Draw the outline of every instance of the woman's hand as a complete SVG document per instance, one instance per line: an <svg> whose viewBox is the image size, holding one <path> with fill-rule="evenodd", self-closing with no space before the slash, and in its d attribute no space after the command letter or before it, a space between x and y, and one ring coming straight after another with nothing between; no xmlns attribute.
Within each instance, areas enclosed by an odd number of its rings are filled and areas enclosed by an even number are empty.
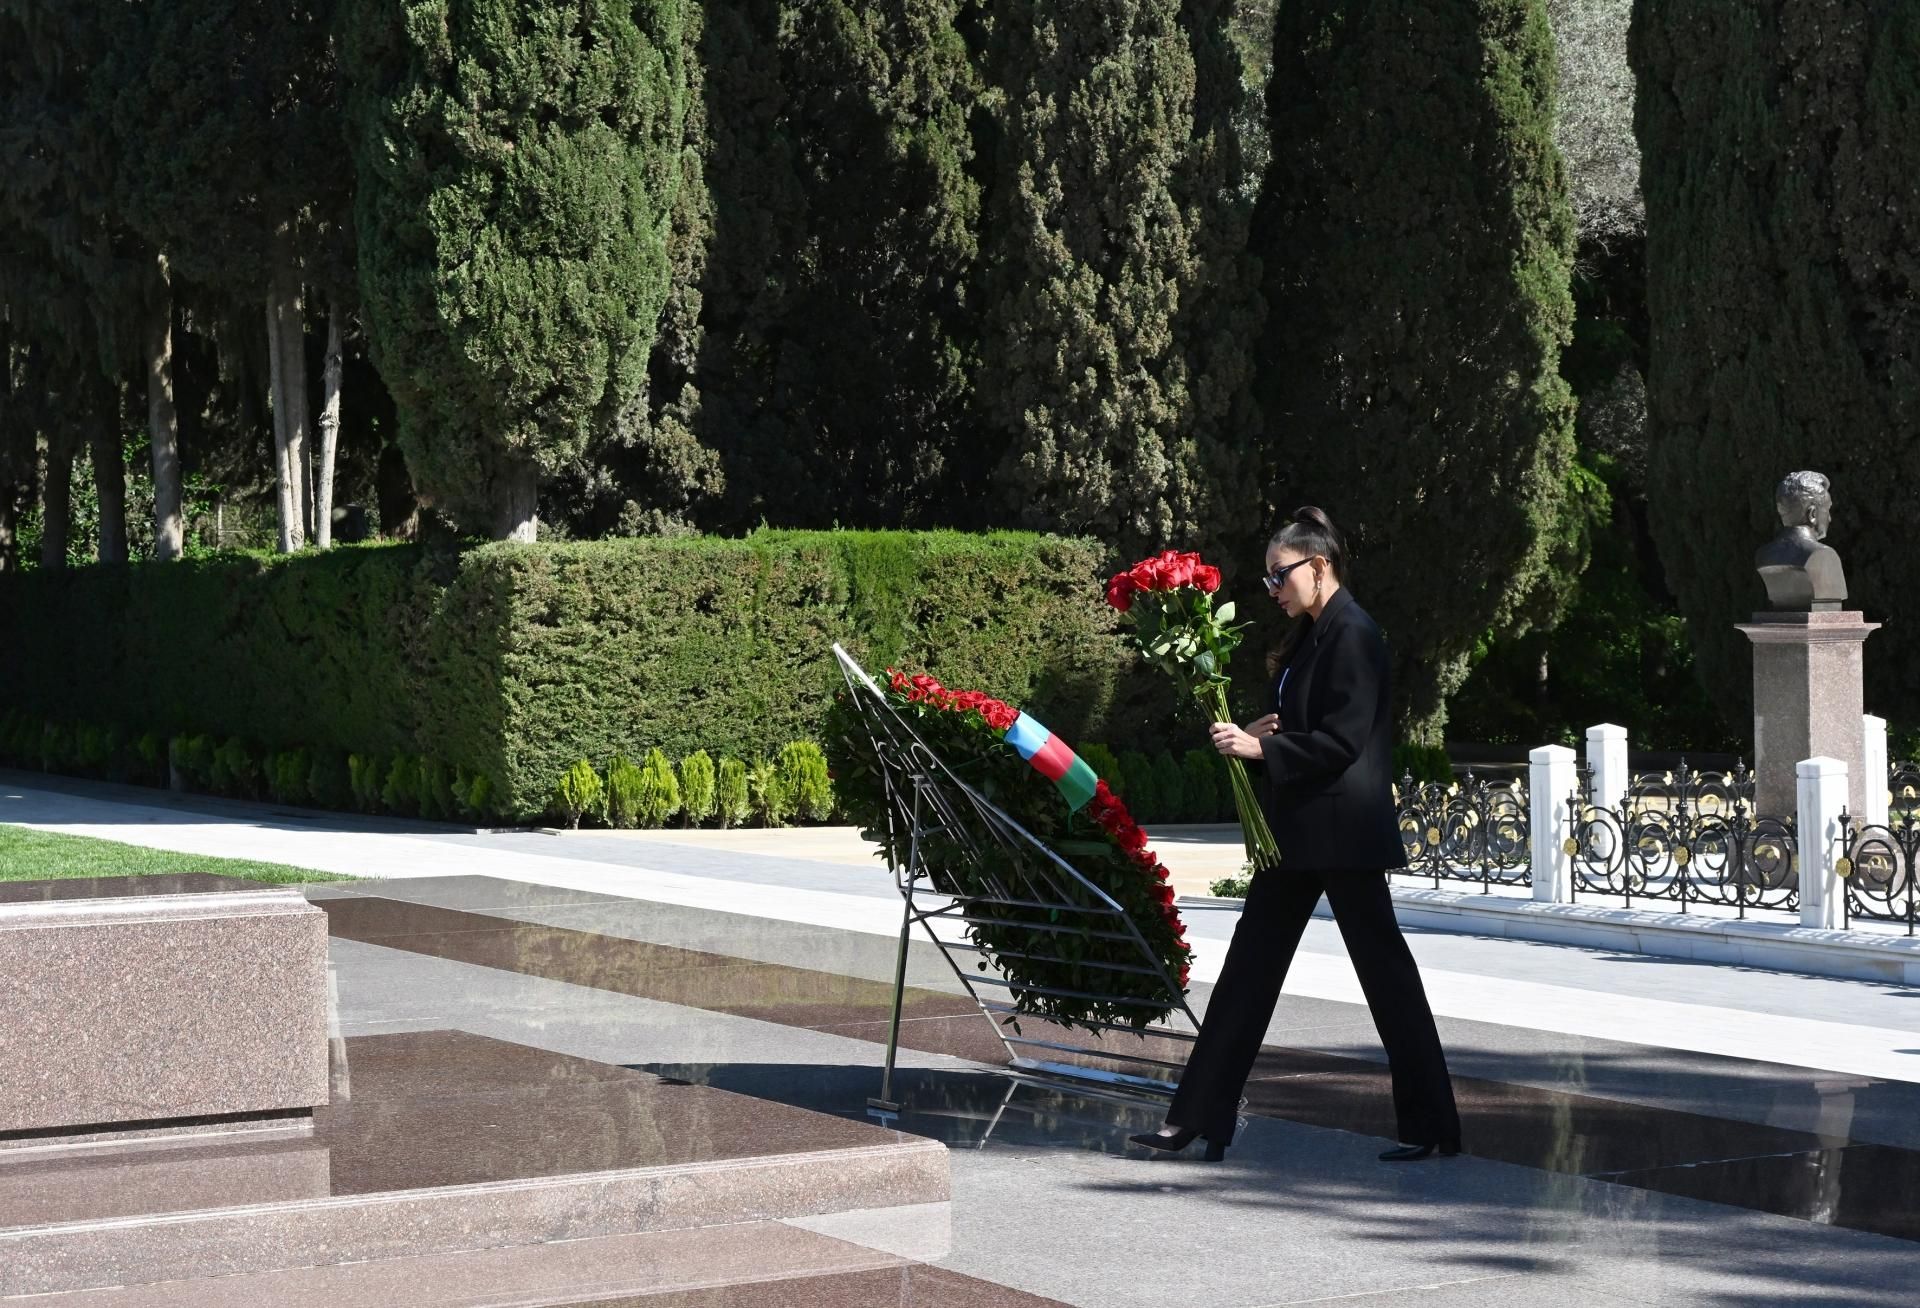
<svg viewBox="0 0 1920 1308"><path fill-rule="evenodd" d="M1212 742L1216 750L1224 756L1253 761L1263 759L1263 752L1258 737L1273 734L1279 730L1277 714L1268 714L1243 728L1230 722L1215 722L1210 729Z"/></svg>

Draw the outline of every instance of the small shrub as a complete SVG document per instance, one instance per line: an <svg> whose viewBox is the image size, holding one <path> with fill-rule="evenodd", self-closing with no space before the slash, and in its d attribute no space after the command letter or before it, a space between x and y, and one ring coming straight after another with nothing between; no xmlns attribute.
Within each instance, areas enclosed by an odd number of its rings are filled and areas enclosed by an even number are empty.
<svg viewBox="0 0 1920 1308"><path fill-rule="evenodd" d="M269 755L267 767L269 788L276 801L288 804L306 804L310 797L308 779L312 764L309 754L303 749L276 752Z"/></svg>
<svg viewBox="0 0 1920 1308"><path fill-rule="evenodd" d="M629 829L640 825L640 794L643 783L641 770L623 755L616 755L608 766L606 780L606 805L609 825L621 829Z"/></svg>
<svg viewBox="0 0 1920 1308"><path fill-rule="evenodd" d="M74 763L88 772L104 772L112 755L112 743L107 729L96 726L81 726L74 730Z"/></svg>
<svg viewBox="0 0 1920 1308"><path fill-rule="evenodd" d="M390 811L414 817L420 812L419 787L419 760L412 755L402 754L396 756L386 774L385 781L379 793L381 803Z"/></svg>
<svg viewBox="0 0 1920 1308"><path fill-rule="evenodd" d="M1093 743L1077 751L1081 757L1095 773L1098 778L1107 782L1110 790L1119 795L1117 787L1120 776L1119 761L1113 752L1103 744Z"/></svg>
<svg viewBox="0 0 1920 1308"><path fill-rule="evenodd" d="M1212 823L1226 820L1233 811L1230 777L1217 752L1206 749L1192 749L1183 754L1181 765L1183 786L1191 821Z"/></svg>
<svg viewBox="0 0 1920 1308"><path fill-rule="evenodd" d="M129 749L133 772L141 779L150 783L165 784L165 774L166 742L157 732L147 731L131 742Z"/></svg>
<svg viewBox="0 0 1920 1308"><path fill-rule="evenodd" d="M214 751L210 771L211 787L219 793L242 797L250 797L257 793L261 779L261 762L257 756L240 737L230 737Z"/></svg>
<svg viewBox="0 0 1920 1308"><path fill-rule="evenodd" d="M348 757L349 783L354 806L363 812L377 812L381 787L382 768L377 758L352 752Z"/></svg>
<svg viewBox="0 0 1920 1308"><path fill-rule="evenodd" d="M418 760L416 779L417 799L420 815L429 819L444 820L456 816L456 805L453 792L452 775L446 764L436 758L428 757Z"/></svg>
<svg viewBox="0 0 1920 1308"><path fill-rule="evenodd" d="M1409 773L1416 782L1435 782L1450 783L1454 777L1450 759L1444 747L1418 744L1401 744L1394 747L1393 772L1396 783Z"/></svg>
<svg viewBox="0 0 1920 1308"><path fill-rule="evenodd" d="M319 807L331 809L345 808L353 802L354 797L347 756L332 750L315 750L312 755L308 771L307 786L310 802Z"/></svg>
<svg viewBox="0 0 1920 1308"><path fill-rule="evenodd" d="M1115 788L1125 801L1133 817L1139 822L1156 822L1161 820L1161 805L1151 760L1143 752L1130 750L1119 755L1119 768L1124 788Z"/></svg>
<svg viewBox="0 0 1920 1308"><path fill-rule="evenodd" d="M679 772L683 815L688 826L697 825L712 818L716 812L715 771L712 760L703 749L689 755L681 761Z"/></svg>
<svg viewBox="0 0 1920 1308"><path fill-rule="evenodd" d="M768 827L782 827L788 824L794 809L794 797L788 781L775 761L762 757L748 767L747 779L753 814L760 825Z"/></svg>
<svg viewBox="0 0 1920 1308"><path fill-rule="evenodd" d="M753 808L746 766L736 758L724 757L719 764L716 782L716 807L722 828L740 825L751 815Z"/></svg>
<svg viewBox="0 0 1920 1308"><path fill-rule="evenodd" d="M1222 898L1245 898L1250 888L1252 874L1243 869L1242 873L1235 876L1214 880L1209 887L1210 893L1214 896Z"/></svg>
<svg viewBox="0 0 1920 1308"><path fill-rule="evenodd" d="M580 759L570 766L558 780L553 791L550 809L556 816L565 820L569 826L577 827L583 815L591 814L599 810L604 802L605 785L588 760Z"/></svg>
<svg viewBox="0 0 1920 1308"><path fill-rule="evenodd" d="M1161 749L1152 759L1153 788L1160 801L1161 813L1158 820L1164 823L1193 821L1196 807L1187 794L1184 772L1170 751Z"/></svg>
<svg viewBox="0 0 1920 1308"><path fill-rule="evenodd" d="M493 788L491 779L486 773L476 773L469 779L464 794L464 806L469 815L477 819L486 817L490 813Z"/></svg>
<svg viewBox="0 0 1920 1308"><path fill-rule="evenodd" d="M806 821L824 822L831 816L833 807L832 788L825 756L817 745L810 741L795 741L785 746L780 754L777 767L780 782L791 811Z"/></svg>

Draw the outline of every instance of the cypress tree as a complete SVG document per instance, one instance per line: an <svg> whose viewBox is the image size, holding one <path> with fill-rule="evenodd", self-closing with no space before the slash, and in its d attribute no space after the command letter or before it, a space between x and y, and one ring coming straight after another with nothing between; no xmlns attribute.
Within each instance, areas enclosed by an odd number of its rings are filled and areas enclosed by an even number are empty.
<svg viewBox="0 0 1920 1308"><path fill-rule="evenodd" d="M980 386L1000 458L1001 510L1022 525L1096 534L1125 556L1169 544L1209 544L1230 529L1226 506L1246 493L1239 461L1254 419L1245 401L1248 339L1258 319L1244 260L1245 195L1233 125L1245 82L1223 4L1181 5L1175 0L1033 0L998 7L993 75L1002 106L988 225L992 266Z"/></svg>
<svg viewBox="0 0 1920 1308"><path fill-rule="evenodd" d="M346 27L351 126L358 182L355 206L361 288L373 354L394 395L408 462L420 491L458 522L499 538L532 539L539 479L578 459L596 432L643 388L647 361L668 287L670 221L679 177L686 92L683 0L425 0L402 9L379 0L353 0Z"/></svg>
<svg viewBox="0 0 1920 1308"><path fill-rule="evenodd" d="M695 448L719 452L727 496L708 519L716 525L743 526L765 517L787 525L919 525L963 520L974 504L959 494L982 474L971 401L971 369L978 335L973 297L981 187L972 170L972 123L980 96L975 55L967 36L982 7L976 0L716 0L706 6L701 52L705 110L701 151L707 196L699 280L691 386L661 388L670 419L695 437L692 446L659 423L660 446L681 451L680 466L700 467Z"/></svg>
<svg viewBox="0 0 1920 1308"><path fill-rule="evenodd" d="M1852 607L1885 624L1866 651L1869 708L1903 722L1920 720L1920 605L1912 595L1908 554L1913 486L1920 470L1920 193L1920 5L1910 0L1837 0L1816 5L1779 0L1729 6L1706 0L1638 0L1630 50L1640 84L1636 116L1647 205L1648 300L1651 319L1649 497L1656 542L1698 655L1697 668L1730 720L1744 728L1751 696L1751 645L1732 627L1767 605L1752 555L1777 529L1772 490L1784 473L1810 467L1834 480L1834 545L1843 556Z"/></svg>
<svg viewBox="0 0 1920 1308"><path fill-rule="evenodd" d="M1440 0L1413 6L1386 0L1300 0L1280 6L1269 95L1273 159L1253 241L1265 262L1269 325L1264 355L1269 480L1279 509L1316 501L1348 531L1358 593L1389 634L1402 726L1417 738L1435 739L1478 637L1512 620L1548 565L1572 454L1572 399L1557 367L1573 321L1569 279L1575 241L1562 162L1553 144L1554 56L1542 0Z"/></svg>

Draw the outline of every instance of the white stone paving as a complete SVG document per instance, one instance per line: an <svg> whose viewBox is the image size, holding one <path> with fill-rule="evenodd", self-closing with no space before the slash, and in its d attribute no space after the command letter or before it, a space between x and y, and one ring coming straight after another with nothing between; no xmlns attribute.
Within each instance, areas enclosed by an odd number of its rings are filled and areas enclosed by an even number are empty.
<svg viewBox="0 0 1920 1308"><path fill-rule="evenodd" d="M817 887L798 887L512 851L422 834L396 835L361 829L332 830L315 821L279 822L115 801L19 785L0 785L0 821L67 834L96 837L201 855L255 859L362 877L493 876L578 890L889 936L899 931L898 902L876 895L839 893L829 887L855 877L884 878L881 870L822 864ZM1435 1013L1538 1030L1779 1063L1850 1074L1920 1082L1920 993L1873 983L1822 981L1811 984L1859 986L1858 1021L1841 1022L1799 1014L1774 985L1764 1000L1707 1003L1611 992L1596 995L1589 968L1576 986L1500 974L1500 951L1525 947L1486 939L1472 972L1422 965ZM1301 950L1286 986L1292 994L1349 1002L1364 1002L1345 953ZM1196 935L1195 981L1216 979L1225 949L1224 924L1217 919ZM1430 937L1414 936L1416 955Z"/></svg>

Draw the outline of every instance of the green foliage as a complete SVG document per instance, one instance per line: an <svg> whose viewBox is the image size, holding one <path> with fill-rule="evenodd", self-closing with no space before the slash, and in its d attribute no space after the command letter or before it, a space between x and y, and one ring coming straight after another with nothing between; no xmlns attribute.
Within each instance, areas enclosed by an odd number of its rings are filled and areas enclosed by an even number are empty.
<svg viewBox="0 0 1920 1308"><path fill-rule="evenodd" d="M354 753L349 756L348 762L351 793L356 807L365 812L378 812L384 787L386 769L382 760L376 757Z"/></svg>
<svg viewBox="0 0 1920 1308"><path fill-rule="evenodd" d="M1003 452L997 475L1003 514L1023 526L1088 530L1128 557L1169 545L1211 545L1244 509L1227 507L1253 480L1245 463L1258 422L1249 401L1252 354L1259 321L1254 270L1246 261L1247 179L1234 124L1246 86L1237 48L1227 35L1228 4L1165 0L1037 0L997 30L991 74L1000 98L994 185L984 227L990 265L979 393Z"/></svg>
<svg viewBox="0 0 1920 1308"><path fill-rule="evenodd" d="M374 760L405 754L488 778L490 806L503 816L521 820L545 811L554 779L577 758L606 758L650 741L675 756L701 749L751 756L819 736L827 703L842 679L829 647L839 639L876 670L890 663L926 665L1030 709L1068 740L1099 736L1091 725L1148 735L1165 688L1136 679L1099 596L1096 545L1020 534L762 533L743 539L628 540L437 553L413 546L350 546L296 556L244 557L0 576L0 629L37 631L35 641L0 642L0 679L14 705L47 718L83 701L96 719L132 730L242 735L276 749L336 750Z"/></svg>
<svg viewBox="0 0 1920 1308"><path fill-rule="evenodd" d="M583 815L590 815L598 811L604 801L605 788L602 779L586 759L576 761L561 774L553 789L549 811L572 826L578 826Z"/></svg>
<svg viewBox="0 0 1920 1308"><path fill-rule="evenodd" d="M1197 748L1184 752L1180 764L1189 821L1211 823L1230 820L1234 812L1230 778L1219 754L1214 750Z"/></svg>
<svg viewBox="0 0 1920 1308"><path fill-rule="evenodd" d="M323 749L311 751L311 760L306 782L307 794L311 802L317 807L328 809L343 809L353 803L355 795L348 757L339 750Z"/></svg>
<svg viewBox="0 0 1920 1308"><path fill-rule="evenodd" d="M269 792L277 802L296 805L306 804L312 797L309 785L309 778L313 768L313 758L306 749L270 751L265 762Z"/></svg>
<svg viewBox="0 0 1920 1308"><path fill-rule="evenodd" d="M1454 776L1451 761L1444 747L1417 743L1403 743L1395 746L1393 752L1393 779L1396 783L1410 775L1415 782L1452 783Z"/></svg>
<svg viewBox="0 0 1920 1308"><path fill-rule="evenodd" d="M747 768L746 779L752 814L761 826L780 827L787 825L794 812L795 798L790 778L784 775L774 759L758 758Z"/></svg>
<svg viewBox="0 0 1920 1308"><path fill-rule="evenodd" d="M687 107L683 0L593 6L572 0L430 0L403 8L378 0L354 0L347 7L344 62L354 70L351 99L360 282L374 354L399 408L399 433L416 484L457 520L499 536L521 526L531 512L534 480L582 454L595 430L644 393L648 355L668 289L668 237Z"/></svg>
<svg viewBox="0 0 1920 1308"><path fill-rule="evenodd" d="M461 770L455 774L461 779L456 792L456 799L462 814L468 818L479 819L491 815L493 794L491 778L483 773L466 774Z"/></svg>
<svg viewBox="0 0 1920 1308"><path fill-rule="evenodd" d="M1410 736L1437 740L1448 695L1463 681L1475 644L1489 628L1507 623L1538 584L1558 528L1572 449L1573 404L1557 360L1571 333L1574 233L1562 161L1553 143L1553 49L1542 0L1461 0L1410 6L1351 0L1300 0L1279 6L1269 98L1273 159L1252 244L1264 262L1269 334L1262 356L1265 411L1288 416L1270 444L1267 480L1279 508L1318 502L1348 534L1357 594L1387 632L1401 723Z"/></svg>
<svg viewBox="0 0 1920 1308"><path fill-rule="evenodd" d="M606 805L609 825L618 829L630 829L640 825L639 815L642 780L640 769L624 756L616 754L609 763L606 776Z"/></svg>
<svg viewBox="0 0 1920 1308"><path fill-rule="evenodd" d="M782 788L790 798L792 811L804 821L825 822L832 814L834 801L827 762L819 746L809 741L795 741L783 746L777 764Z"/></svg>
<svg viewBox="0 0 1920 1308"><path fill-rule="evenodd" d="M638 794L638 814L642 826L659 827L682 808L682 796L671 763L663 752L657 748L650 750L640 770L640 786Z"/></svg>
<svg viewBox="0 0 1920 1308"><path fill-rule="evenodd" d="M716 786L716 809L722 828L740 826L753 812L746 765L737 758L723 757L718 768Z"/></svg>
<svg viewBox="0 0 1920 1308"><path fill-rule="evenodd" d="M453 774L451 769L437 758L427 757L418 761L417 786L420 815L427 818L443 820L456 816L458 811L453 792Z"/></svg>
<svg viewBox="0 0 1920 1308"><path fill-rule="evenodd" d="M415 755L402 753L394 757L386 773L379 797L382 806L390 812L408 816L420 815L421 807L421 784L420 761Z"/></svg>
<svg viewBox="0 0 1920 1308"><path fill-rule="evenodd" d="M1920 471L1920 264L1920 206L1913 203L1913 180L1920 175L1920 6L1874 0L1724 5L1707 0L1639 0L1629 43L1642 92L1636 111L1647 212L1649 499L1652 530L1705 686L1727 721L1745 727L1751 708L1751 646L1734 625L1767 605L1753 553L1780 529L1772 498L1777 481L1792 470L1819 470L1833 481L1833 545L1844 562L1850 607L1886 624L1865 650L1866 707L1897 721L1920 717L1920 598L1912 583L1913 488Z"/></svg>
<svg viewBox="0 0 1920 1308"><path fill-rule="evenodd" d="M679 771L679 782L684 814L688 825L697 825L711 819L717 811L714 764L705 750L698 750L681 760Z"/></svg>
<svg viewBox="0 0 1920 1308"><path fill-rule="evenodd" d="M1075 750L1099 778L1106 781L1115 794L1119 794L1120 774L1119 760L1107 746L1096 742L1079 747Z"/></svg>
<svg viewBox="0 0 1920 1308"><path fill-rule="evenodd" d="M1239 875L1213 880L1208 887L1211 895L1222 898L1245 898L1251 886L1252 873L1243 873Z"/></svg>
<svg viewBox="0 0 1920 1308"><path fill-rule="evenodd" d="M1152 760L1153 790L1159 800L1161 812L1156 820L1162 823L1195 821L1196 802L1187 792L1184 771L1171 752L1163 749L1155 754Z"/></svg>
<svg viewBox="0 0 1920 1308"><path fill-rule="evenodd" d="M258 756L244 740L236 736L228 738L213 751L208 775L211 788L220 793L242 797L251 797L256 791L261 778L261 764Z"/></svg>
<svg viewBox="0 0 1920 1308"><path fill-rule="evenodd" d="M1142 751L1130 750L1119 755L1119 772L1124 788L1115 789L1115 793L1124 799L1136 819L1144 822L1160 820L1163 803L1151 757Z"/></svg>

